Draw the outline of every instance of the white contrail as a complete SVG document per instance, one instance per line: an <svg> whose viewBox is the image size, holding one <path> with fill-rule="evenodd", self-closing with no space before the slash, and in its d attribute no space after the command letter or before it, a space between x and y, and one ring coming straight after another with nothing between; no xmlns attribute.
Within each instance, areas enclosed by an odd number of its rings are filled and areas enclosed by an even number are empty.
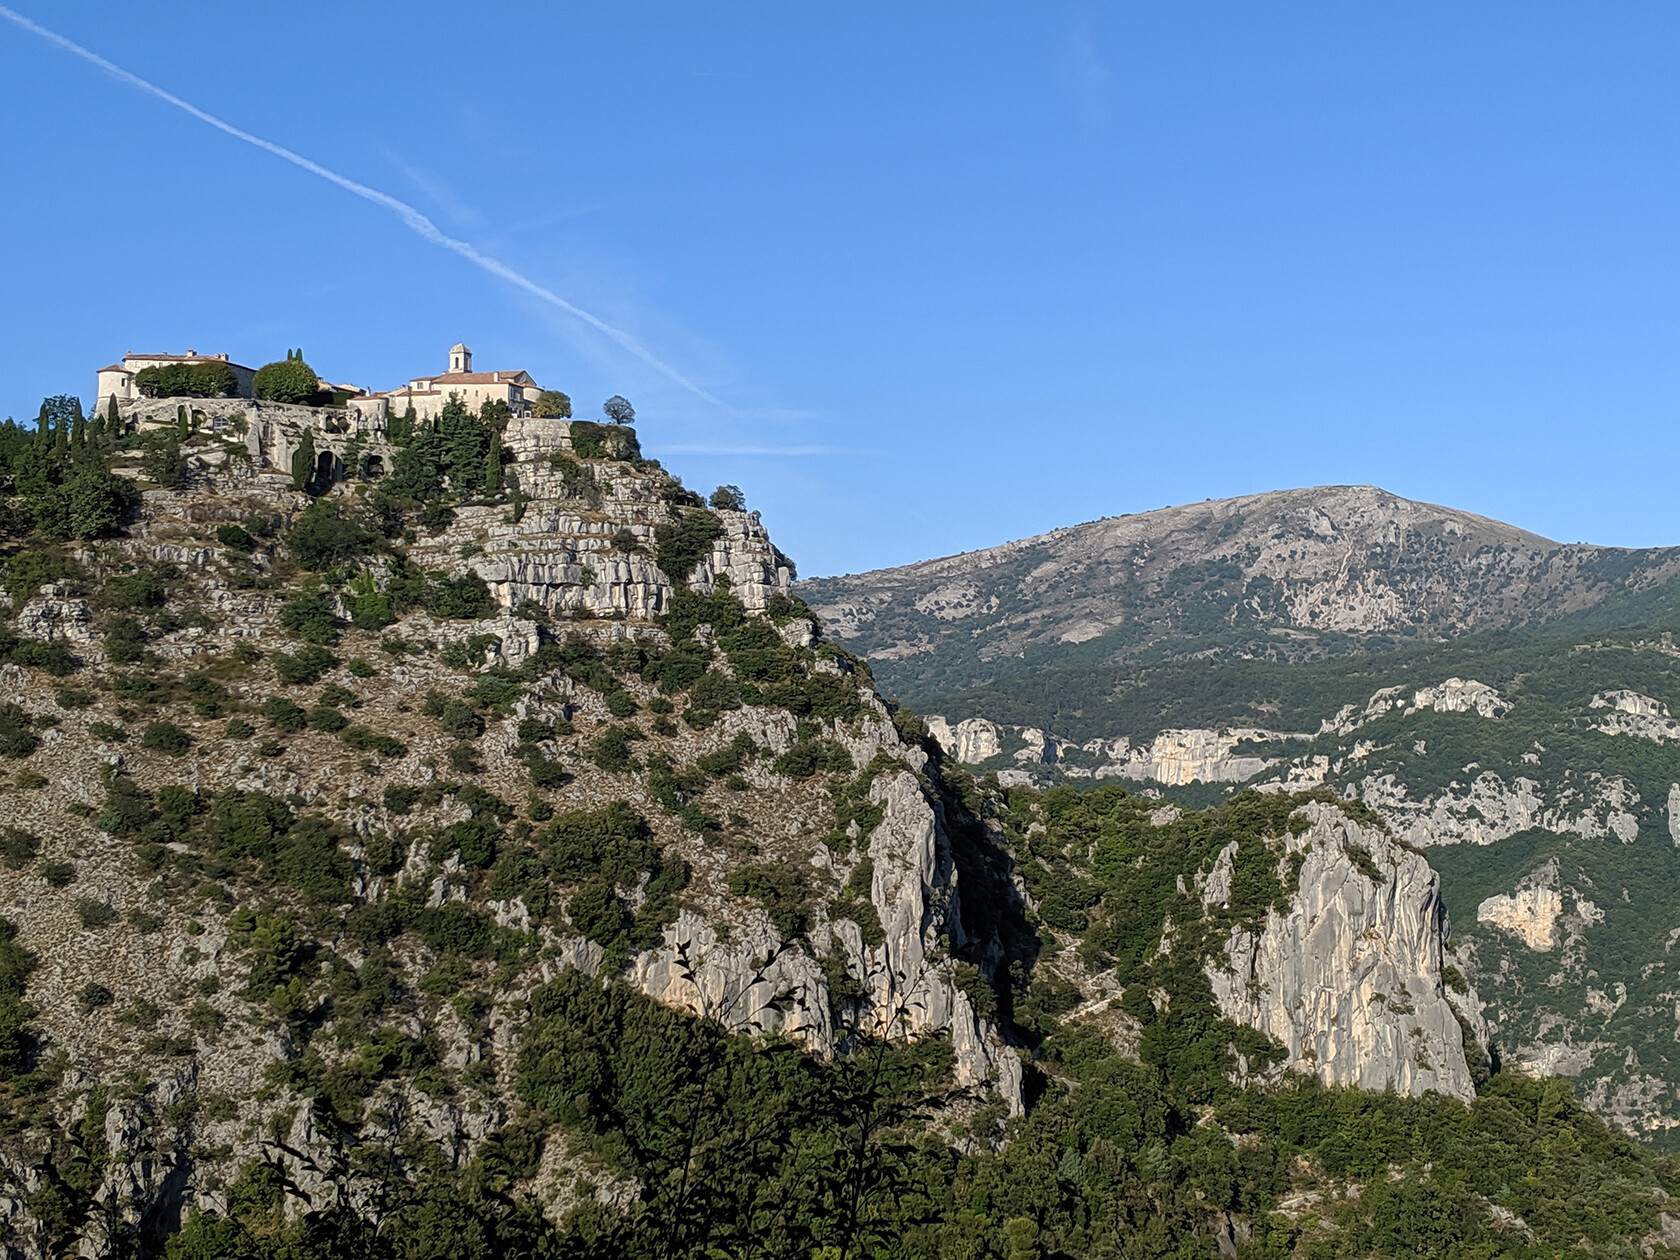
<svg viewBox="0 0 1680 1260"><path fill-rule="evenodd" d="M359 197L394 212L412 230L431 243L453 251L485 271L508 282L592 326L673 381L712 404L726 409L725 404L657 358L627 333L612 326L467 243L444 234L427 216L403 201L340 174L282 146L241 129L105 59L90 50L0 4L0 17L105 71L117 79L148 94L237 139L269 153L322 178Z"/></svg>

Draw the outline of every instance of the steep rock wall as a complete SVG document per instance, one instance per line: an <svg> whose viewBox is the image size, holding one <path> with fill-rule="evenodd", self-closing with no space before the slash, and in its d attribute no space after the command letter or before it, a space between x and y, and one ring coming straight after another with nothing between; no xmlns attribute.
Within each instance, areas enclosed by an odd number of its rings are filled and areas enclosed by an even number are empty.
<svg viewBox="0 0 1680 1260"><path fill-rule="evenodd" d="M1380 831L1355 824L1335 806L1312 801L1302 808L1312 824L1303 834L1287 836L1284 869L1294 854L1303 857L1287 915L1271 909L1260 934L1234 928L1222 954L1206 968L1222 1015L1270 1035L1288 1050L1288 1066L1317 1075L1325 1082L1416 1095L1432 1090L1467 1100L1475 1095L1458 1019L1443 983L1446 925L1437 875L1422 857L1396 844ZM1206 896L1221 888L1217 867ZM1221 854L1227 888L1230 854Z"/></svg>

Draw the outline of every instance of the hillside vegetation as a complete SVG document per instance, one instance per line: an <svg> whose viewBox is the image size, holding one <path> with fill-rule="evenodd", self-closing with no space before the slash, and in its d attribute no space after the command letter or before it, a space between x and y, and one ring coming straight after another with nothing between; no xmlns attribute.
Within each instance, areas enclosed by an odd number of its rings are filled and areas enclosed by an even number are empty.
<svg viewBox="0 0 1680 1260"><path fill-rule="evenodd" d="M1339 1089L1285 1068L1284 1048L1219 1014L1206 969L1235 929L1258 929L1301 893L1289 845L1315 810L1372 822L1331 795L1247 794L1184 813L1120 789L1006 789L947 760L914 713L878 699L868 664L827 640L738 491L706 504L643 454L629 430L561 421L526 429L489 407L371 437L297 428L296 414L207 399L157 423L123 415L0 432L9 627L0 643L0 1243L17 1256L326 1257L997 1257L1662 1254L1680 1170L1583 1109L1567 1083L1494 1071L1466 1027L1477 1092L1468 1100ZM1223 859L1231 879L1223 901L1201 891Z"/></svg>

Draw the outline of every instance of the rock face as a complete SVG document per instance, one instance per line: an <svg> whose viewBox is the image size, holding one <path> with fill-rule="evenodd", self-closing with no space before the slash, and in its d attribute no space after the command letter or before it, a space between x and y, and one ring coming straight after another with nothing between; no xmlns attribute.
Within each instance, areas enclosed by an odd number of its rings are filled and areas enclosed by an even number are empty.
<svg viewBox="0 0 1680 1260"><path fill-rule="evenodd" d="M1432 1090L1467 1100L1475 1095L1458 1015L1443 982L1446 925L1437 875L1421 857L1396 845L1383 832L1355 824L1335 806L1314 802L1303 807L1312 824L1302 835L1287 837L1287 854L1303 856L1288 914L1271 910L1260 934L1233 929L1223 958L1210 962L1207 969L1221 1013L1273 1037L1288 1050L1288 1065L1317 1075L1326 1082L1416 1095ZM1217 899L1229 888L1230 854L1226 852L1205 886L1204 898Z"/></svg>
<svg viewBox="0 0 1680 1260"><path fill-rule="evenodd" d="M1018 658L1030 645L1035 668L1050 668L1091 640L1126 628L1116 651L1136 654L1156 645L1184 657L1203 649L1303 656L1358 647L1370 635L1398 639L1439 636L1546 620L1592 606L1616 590L1640 590L1680 573L1680 549L1626 550L1556 543L1484 517L1402 499L1371 486L1338 486L1275 492L1110 518L967 554L858 575L805 581L799 588L837 638L870 657L883 684L915 703L1023 670Z"/></svg>
<svg viewBox="0 0 1680 1260"><path fill-rule="evenodd" d="M821 955L837 944L843 953L846 971L867 993L852 1013L859 1031L887 1037L946 1031L952 1040L959 1083L991 1086L1017 1114L1023 1107L1021 1064L990 1024L978 1018L967 995L951 982L940 937L964 939L957 907L958 887L948 839L914 776L902 770L879 776L871 785L870 800L883 808L882 820L868 836L867 854L874 868L869 898L883 929L884 941L870 947L856 922L841 917L813 931L810 945ZM833 1054L845 1032L833 1022L827 985L820 965L799 947L784 941L763 913L723 943L707 920L686 912L667 929L664 946L639 955L632 965L632 980L652 997L715 1019L740 1032L782 1031L822 1055Z"/></svg>

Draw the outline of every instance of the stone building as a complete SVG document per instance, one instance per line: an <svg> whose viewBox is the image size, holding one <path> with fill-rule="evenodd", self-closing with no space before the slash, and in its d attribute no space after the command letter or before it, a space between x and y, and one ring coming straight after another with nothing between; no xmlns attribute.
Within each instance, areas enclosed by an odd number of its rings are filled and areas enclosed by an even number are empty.
<svg viewBox="0 0 1680 1260"><path fill-rule="evenodd" d="M349 400L346 406L371 419L403 414L411 404L418 418L434 417L453 394L475 412L488 400L505 402L515 417L529 417L541 389L527 371L519 370L473 371L472 351L463 343L458 343L449 351L449 370L442 374L414 378L407 385L387 392Z"/></svg>
<svg viewBox="0 0 1680 1260"><path fill-rule="evenodd" d="M179 364L192 365L220 362L231 368L238 382L236 397L251 398L255 369L231 362L228 354L202 355L189 348L184 355L127 353L121 361L100 369L97 374L96 406L104 406L113 395L121 402L131 401L141 396L134 384L134 375L147 368Z"/></svg>

